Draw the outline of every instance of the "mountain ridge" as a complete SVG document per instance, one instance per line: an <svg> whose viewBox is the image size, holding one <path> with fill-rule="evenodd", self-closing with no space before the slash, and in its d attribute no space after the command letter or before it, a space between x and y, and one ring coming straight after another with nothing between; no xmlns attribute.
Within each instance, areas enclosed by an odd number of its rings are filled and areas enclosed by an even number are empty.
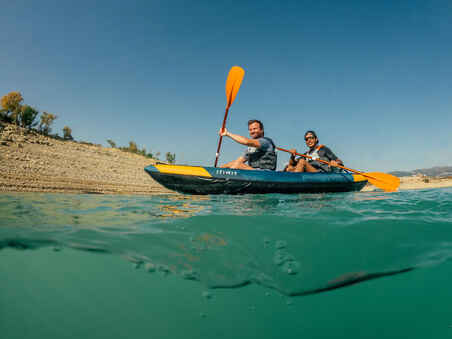
<svg viewBox="0 0 452 339"><path fill-rule="evenodd" d="M417 169L409 171L393 171L388 173L399 177L403 177L408 176L419 175L419 174L431 177L448 177L452 176L452 166L433 166L435 167L421 169Z"/></svg>

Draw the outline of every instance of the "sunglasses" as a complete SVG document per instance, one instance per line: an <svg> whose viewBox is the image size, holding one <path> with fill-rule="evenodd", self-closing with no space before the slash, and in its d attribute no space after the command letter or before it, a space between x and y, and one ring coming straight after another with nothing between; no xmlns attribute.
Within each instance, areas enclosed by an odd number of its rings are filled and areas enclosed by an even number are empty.
<svg viewBox="0 0 452 339"><path fill-rule="evenodd" d="M315 137L313 136L307 136L309 137L305 137L305 141L307 141L311 139L315 139Z"/></svg>

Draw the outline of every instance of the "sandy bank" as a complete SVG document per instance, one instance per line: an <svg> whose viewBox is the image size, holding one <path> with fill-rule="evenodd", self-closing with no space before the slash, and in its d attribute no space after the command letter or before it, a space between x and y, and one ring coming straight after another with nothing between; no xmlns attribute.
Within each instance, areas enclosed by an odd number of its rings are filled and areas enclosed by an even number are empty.
<svg viewBox="0 0 452 339"><path fill-rule="evenodd" d="M123 194L160 194L175 193L164 188L143 171L143 167L155 163L154 160L135 154L124 152L117 149L85 144L69 141L56 140L10 124L0 124L0 192L55 192L78 193ZM452 178L428 178L420 176L401 178L400 190L446 187L452 187ZM364 191L371 191L376 188L372 186L365 186Z"/></svg>
<svg viewBox="0 0 452 339"><path fill-rule="evenodd" d="M410 177L401 177L401 184L400 189L422 189L433 188L452 187L452 177L444 178L429 177L419 176L414 176Z"/></svg>
<svg viewBox="0 0 452 339"><path fill-rule="evenodd" d="M401 177L400 180L401 180L399 190L427 189L433 188L437 188L452 187L452 178L437 178L418 176L414 176L410 177ZM362 191L373 191L377 189L377 188L369 184L364 187Z"/></svg>

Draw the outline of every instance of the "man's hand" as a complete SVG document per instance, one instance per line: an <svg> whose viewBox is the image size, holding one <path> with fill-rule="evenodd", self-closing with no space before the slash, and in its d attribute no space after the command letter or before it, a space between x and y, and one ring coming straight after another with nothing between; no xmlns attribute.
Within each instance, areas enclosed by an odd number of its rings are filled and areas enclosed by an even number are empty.
<svg viewBox="0 0 452 339"><path fill-rule="evenodd" d="M293 157L295 157L297 152L296 149L291 149L289 150Z"/></svg>
<svg viewBox="0 0 452 339"><path fill-rule="evenodd" d="M251 139L241 136L237 134L230 133L226 128L219 130L219 135L222 137L226 136L239 143L246 146L252 147L256 147L256 148L260 147L260 142L256 139Z"/></svg>
<svg viewBox="0 0 452 339"><path fill-rule="evenodd" d="M227 136L228 132L226 128L221 129L219 131L219 135L223 137L226 136Z"/></svg>

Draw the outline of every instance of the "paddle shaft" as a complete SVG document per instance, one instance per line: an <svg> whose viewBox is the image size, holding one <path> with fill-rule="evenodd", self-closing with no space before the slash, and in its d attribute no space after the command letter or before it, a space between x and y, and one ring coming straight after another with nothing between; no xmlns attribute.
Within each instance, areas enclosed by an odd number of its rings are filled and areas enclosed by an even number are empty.
<svg viewBox="0 0 452 339"><path fill-rule="evenodd" d="M220 136L217 149L215 163L214 162L214 167L217 167L218 160L221 146L222 142L223 136L220 135ZM229 103L228 105L226 108L226 109L222 126L222 131L225 127L226 123L229 109L230 105ZM230 102L230 99L232 98L228 98L228 102Z"/></svg>
<svg viewBox="0 0 452 339"><path fill-rule="evenodd" d="M342 169L347 170L356 174L362 175L368 177L378 180L378 179L365 173L358 171L339 165L332 165L327 161L319 159L314 159L317 161L322 163L327 164L330 166L337 167ZM312 159L312 157L304 154L297 153L295 152L296 155L300 156L305 158ZM286 149L280 148L281 147L276 147L278 150L290 153L292 153L292 152Z"/></svg>

